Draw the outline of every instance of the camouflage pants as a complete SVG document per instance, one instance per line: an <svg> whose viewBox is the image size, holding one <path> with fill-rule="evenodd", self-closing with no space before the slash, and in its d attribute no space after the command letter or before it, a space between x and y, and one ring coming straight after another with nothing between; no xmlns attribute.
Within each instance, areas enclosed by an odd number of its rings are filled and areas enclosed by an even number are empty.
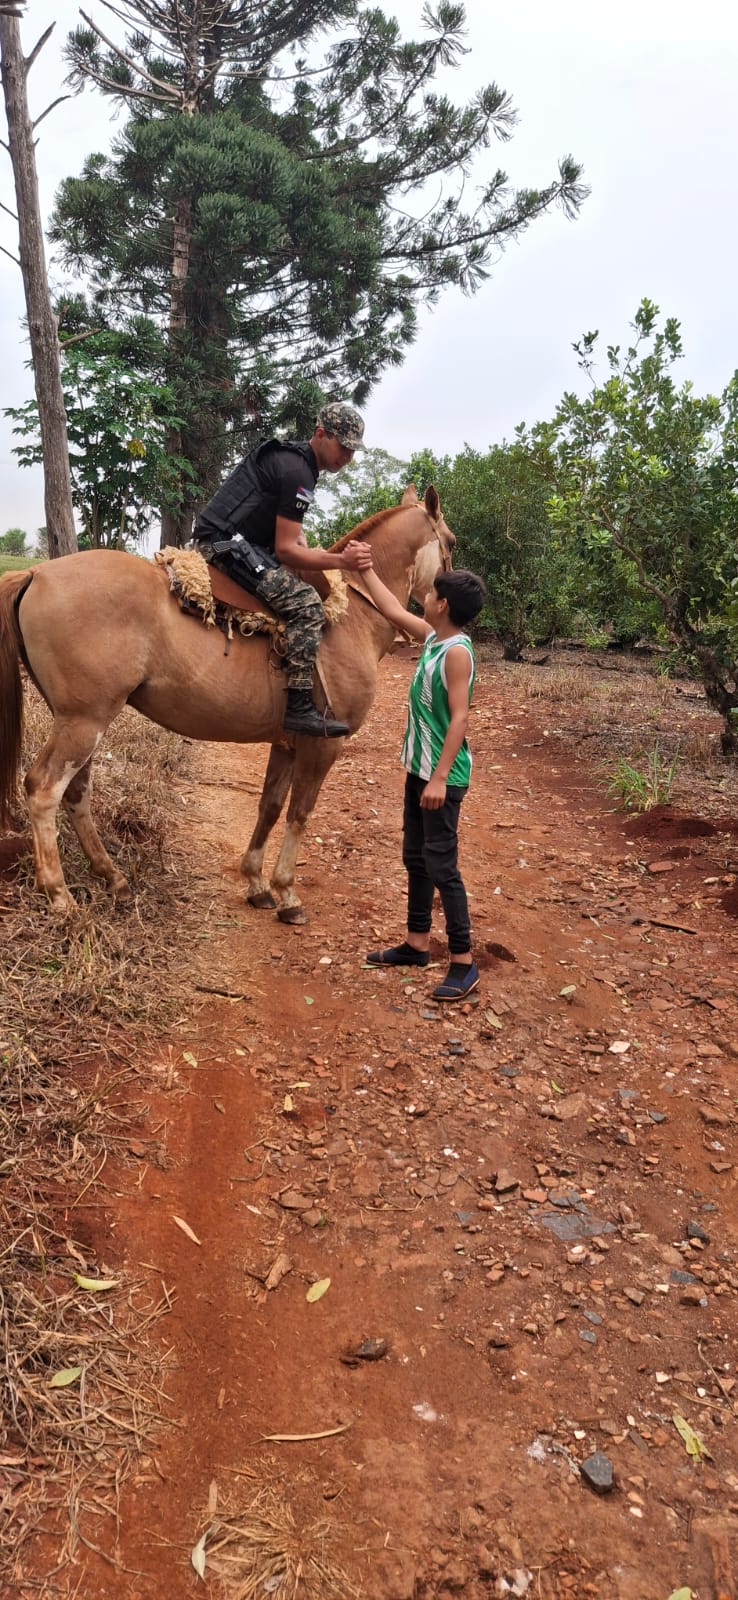
<svg viewBox="0 0 738 1600"><path fill-rule="evenodd" d="M316 661L325 617L322 603L315 588L280 567L266 572L256 586L256 595L265 601L284 625L285 669L289 688L312 688Z"/></svg>
<svg viewBox="0 0 738 1600"><path fill-rule="evenodd" d="M252 592L264 601L284 625L285 670L289 688L313 688L315 663L320 643L325 616L322 603L315 588L280 567L268 570ZM206 561L218 567L220 562L208 540L199 540L195 545ZM234 576L225 564L227 575Z"/></svg>

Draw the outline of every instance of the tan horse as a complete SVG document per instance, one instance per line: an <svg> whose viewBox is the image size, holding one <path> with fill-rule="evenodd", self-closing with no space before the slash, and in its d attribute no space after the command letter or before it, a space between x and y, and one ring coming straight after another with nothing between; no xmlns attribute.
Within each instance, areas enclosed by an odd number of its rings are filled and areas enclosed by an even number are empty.
<svg viewBox="0 0 738 1600"><path fill-rule="evenodd" d="M91 868L120 900L131 897L127 882L108 855L95 829L90 807L92 759L109 724L127 703L157 724L195 740L272 743L255 831L240 864L252 906L276 906L283 922L306 921L293 884L299 846L322 783L345 741L286 736L281 731L285 699L284 676L264 635L234 639L226 654L222 633L181 612L161 568L131 555L102 550L70 556L0 579L0 827L8 827L20 763L23 705L19 655L54 717L51 736L25 778L38 887L47 893L53 911L65 912L75 905L64 881L57 843L57 811L63 803ZM370 518L345 538L364 539L371 545L376 571L398 599L423 598L440 566L450 567L454 537L443 519L436 490L429 488L422 503L410 487L399 506ZM376 689L378 663L392 644L394 630L359 590L351 586L347 613L325 631L320 654L321 671L334 713L355 732L368 714ZM268 888L262 875L265 844L291 789L285 839Z"/></svg>

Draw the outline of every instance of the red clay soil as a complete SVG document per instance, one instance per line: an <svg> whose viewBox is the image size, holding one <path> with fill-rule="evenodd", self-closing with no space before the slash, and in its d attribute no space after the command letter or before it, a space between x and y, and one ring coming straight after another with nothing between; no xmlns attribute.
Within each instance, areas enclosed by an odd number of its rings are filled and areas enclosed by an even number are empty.
<svg viewBox="0 0 738 1600"><path fill-rule="evenodd" d="M363 953L402 934L401 772L396 760L411 662L390 658L369 724L353 742L319 801L299 878L311 924L295 930L246 907L237 863L253 824L264 751L201 746L180 789L183 832L201 912L199 942L180 953L192 976L191 1002L174 1036L161 1041L148 1113L102 1196L98 1249L107 1264L166 1285L173 1308L157 1332L169 1354L165 1428L122 1495L119 1545L104 1520L92 1535L116 1565L80 1550L64 1591L85 1600L182 1600L203 1590L189 1553L207 1527L212 1483L220 1506L246 1504L257 1483L275 1485L299 1521L318 1509L335 1533L335 1559L366 1600L483 1600L497 1595L608 1600L663 1600L684 1585L700 1600L735 1597L738 1541L736 1098L738 926L719 899L736 895L729 827L672 810L640 822L613 813L591 770L547 736L509 671L481 674L471 733L476 763L460 837L483 981L473 1003L444 1010L428 1004L428 989L443 970L441 923L430 974L367 971ZM612 1464L613 1488L598 1494L579 1469L598 1451ZM688 1421L710 1455L695 1463L673 1419ZM304 1442L266 1443L266 1434L316 1434L345 1425L348 1431ZM377 1361L355 1354L367 1339L387 1344ZM328 1292L309 1304L309 1285L329 1277Z"/></svg>

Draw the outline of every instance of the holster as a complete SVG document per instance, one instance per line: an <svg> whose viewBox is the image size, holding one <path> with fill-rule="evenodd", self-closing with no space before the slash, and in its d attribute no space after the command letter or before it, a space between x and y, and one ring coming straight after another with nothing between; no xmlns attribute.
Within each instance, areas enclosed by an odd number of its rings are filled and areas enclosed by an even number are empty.
<svg viewBox="0 0 738 1600"><path fill-rule="evenodd" d="M254 546L239 533L228 539L211 540L211 546L215 559L213 563L230 578L251 594L256 594L259 582L268 571L278 568L280 564L271 553Z"/></svg>

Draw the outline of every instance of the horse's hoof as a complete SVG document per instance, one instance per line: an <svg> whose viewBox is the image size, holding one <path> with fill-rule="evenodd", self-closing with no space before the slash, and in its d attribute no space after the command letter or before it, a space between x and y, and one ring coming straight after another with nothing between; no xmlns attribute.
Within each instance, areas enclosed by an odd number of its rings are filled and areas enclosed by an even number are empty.
<svg viewBox="0 0 738 1600"><path fill-rule="evenodd" d="M131 904L133 900L133 895L129 884L124 878L119 882L115 882L110 885L110 892L116 904L124 906Z"/></svg>
<svg viewBox="0 0 738 1600"><path fill-rule="evenodd" d="M307 923L309 919L302 906L280 906L277 912L277 919L288 925L303 925Z"/></svg>
<svg viewBox="0 0 738 1600"><path fill-rule="evenodd" d="M76 914L78 910L77 903L68 891L54 893L49 896L49 911L52 916L59 919Z"/></svg>
<svg viewBox="0 0 738 1600"><path fill-rule="evenodd" d="M257 909L270 909L272 910L276 908L276 902L271 892L268 889L254 894L248 894L246 898L249 905Z"/></svg>

